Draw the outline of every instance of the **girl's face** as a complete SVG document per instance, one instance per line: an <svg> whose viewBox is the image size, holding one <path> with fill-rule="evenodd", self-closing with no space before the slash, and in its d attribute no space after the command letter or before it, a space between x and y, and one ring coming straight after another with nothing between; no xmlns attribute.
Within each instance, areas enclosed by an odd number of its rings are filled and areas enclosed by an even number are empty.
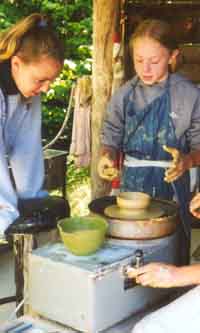
<svg viewBox="0 0 200 333"><path fill-rule="evenodd" d="M59 74L62 68L62 64L56 60L52 58L47 56L43 56L38 62L34 61L29 63L25 63L19 56L16 55L11 58L11 67L12 75L17 87L23 96L27 98L38 95L42 92L48 92L50 85L55 79Z"/></svg>
<svg viewBox="0 0 200 333"><path fill-rule="evenodd" d="M133 55L135 70L140 79L147 85L151 85L162 81L166 79L168 75L168 67L175 59L178 53L178 50L171 52L166 48L160 44L160 43L149 37L137 37L133 43Z"/></svg>

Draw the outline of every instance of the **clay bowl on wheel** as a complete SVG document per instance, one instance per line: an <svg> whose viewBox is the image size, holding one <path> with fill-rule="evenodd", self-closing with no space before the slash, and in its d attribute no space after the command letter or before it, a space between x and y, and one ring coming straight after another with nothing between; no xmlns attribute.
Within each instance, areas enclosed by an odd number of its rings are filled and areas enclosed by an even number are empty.
<svg viewBox="0 0 200 333"><path fill-rule="evenodd" d="M74 254L80 256L85 255L89 255L96 252L103 244L105 239L107 228L108 228L108 224L105 219L97 215L95 216L74 217L68 218L64 218L58 222L58 227L60 234L62 240L67 249Z"/></svg>
<svg viewBox="0 0 200 333"><path fill-rule="evenodd" d="M150 204L151 200L151 196L149 194L141 192L120 192L120 193L116 198L118 208L119 207L123 209L137 209L135 210L142 209L147 209Z"/></svg>

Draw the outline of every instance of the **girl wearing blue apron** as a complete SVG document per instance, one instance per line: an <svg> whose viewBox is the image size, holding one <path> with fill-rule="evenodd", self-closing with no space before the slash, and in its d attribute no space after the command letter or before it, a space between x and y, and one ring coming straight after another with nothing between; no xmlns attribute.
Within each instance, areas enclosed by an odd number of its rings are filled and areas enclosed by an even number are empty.
<svg viewBox="0 0 200 333"><path fill-rule="evenodd" d="M103 171L114 166L115 157L120 150L125 156L121 180L121 191L139 191L148 193L153 197L169 200L177 199L181 219L180 230L182 243L181 250L183 257L182 263L189 263L190 237L190 215L189 211L190 193L190 182L188 171L176 181L170 184L165 182L165 169L156 167L132 167L125 163L127 158L137 162L141 161L167 161L172 160L171 155L163 149L164 145L175 148L184 153L200 148L200 96L199 89L188 80L180 75L169 73L169 65L173 64L178 54L177 44L173 37L173 33L167 23L159 20L145 20L136 29L130 40L131 51L133 56L135 70L137 75L118 90L110 100L101 135L102 150L98 168L99 176L109 181L107 173Z"/></svg>

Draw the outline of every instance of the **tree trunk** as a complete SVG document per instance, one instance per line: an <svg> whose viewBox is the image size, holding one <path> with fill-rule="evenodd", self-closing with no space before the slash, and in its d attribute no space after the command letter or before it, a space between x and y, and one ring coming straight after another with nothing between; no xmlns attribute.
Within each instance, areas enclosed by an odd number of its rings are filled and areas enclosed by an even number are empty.
<svg viewBox="0 0 200 333"><path fill-rule="evenodd" d="M93 55L93 94L92 117L92 159L91 166L92 188L92 199L97 198L107 193L110 186L99 177L97 173L97 166L99 158L100 140L100 133L107 103L111 96L112 76L112 48L113 44L112 39L114 30L117 7L119 4L119 0L93 0L93 48L94 46Z"/></svg>

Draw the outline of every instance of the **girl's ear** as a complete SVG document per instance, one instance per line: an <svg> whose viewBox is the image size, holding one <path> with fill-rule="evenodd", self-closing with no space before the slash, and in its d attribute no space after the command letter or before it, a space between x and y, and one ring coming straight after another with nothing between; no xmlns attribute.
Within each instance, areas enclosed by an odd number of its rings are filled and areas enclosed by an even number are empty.
<svg viewBox="0 0 200 333"><path fill-rule="evenodd" d="M11 66L14 71L18 70L19 67L22 61L20 57L16 55L15 55L11 57Z"/></svg>
<svg viewBox="0 0 200 333"><path fill-rule="evenodd" d="M179 54L180 56L180 50L178 49L174 49L172 53L169 60L169 64L171 68L172 72L174 72L176 70L178 62Z"/></svg>

